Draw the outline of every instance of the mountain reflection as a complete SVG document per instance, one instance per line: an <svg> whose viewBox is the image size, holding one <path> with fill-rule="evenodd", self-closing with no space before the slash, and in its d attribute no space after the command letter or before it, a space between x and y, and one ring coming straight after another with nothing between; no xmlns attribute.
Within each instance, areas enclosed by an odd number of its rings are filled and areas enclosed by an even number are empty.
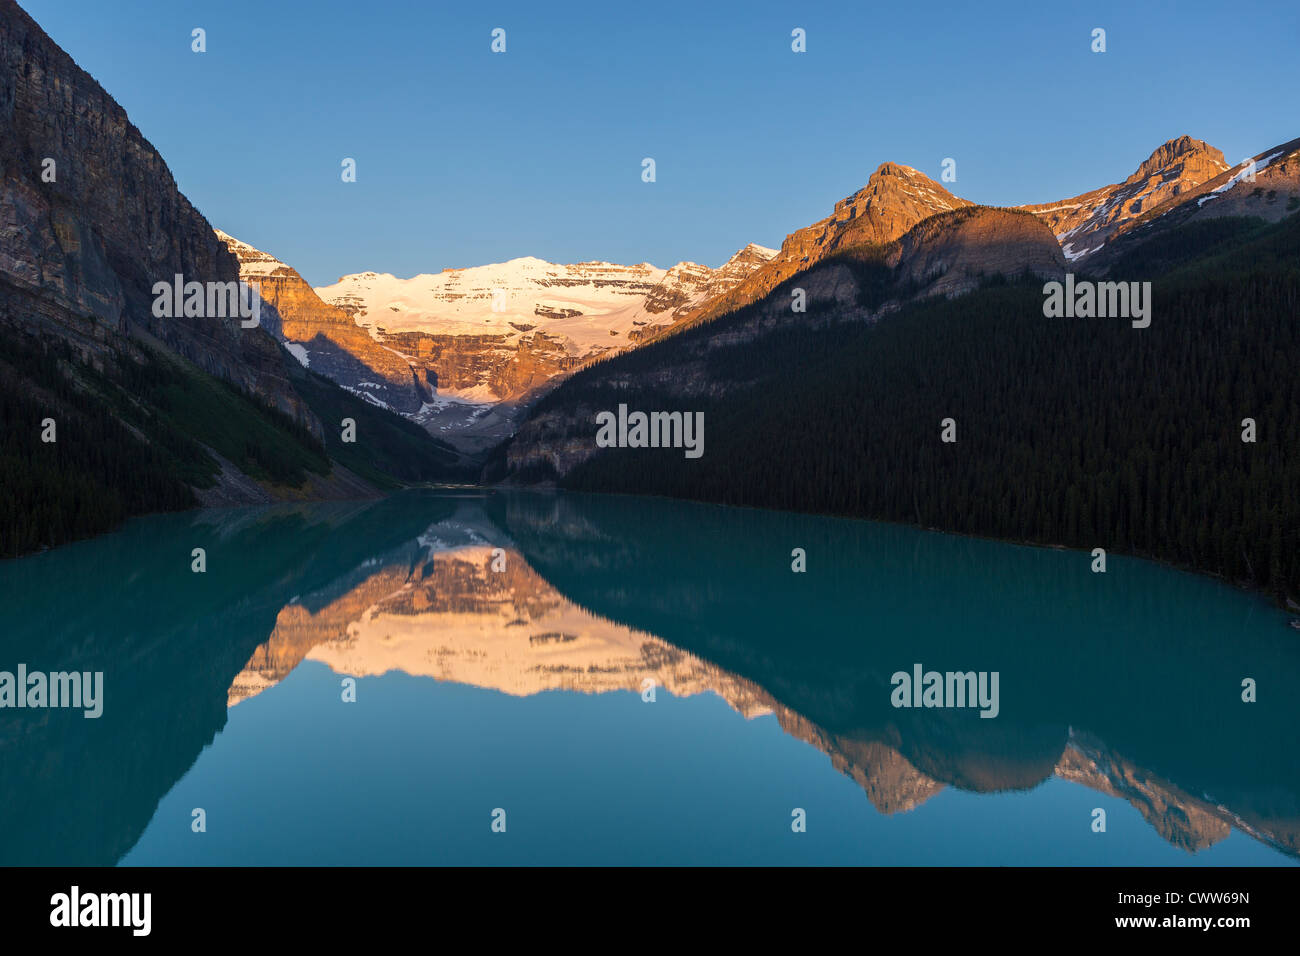
<svg viewBox="0 0 1300 956"><path fill-rule="evenodd" d="M1300 654L1278 615L1262 601L1206 580L1133 561L1115 560L1108 575L1091 575L1082 557L876 524L633 498L426 492L357 505L298 506L150 518L116 534L0 567L0 595L16 623L0 640L0 664L104 670L109 704L97 722L64 712L0 711L1 863L115 863L137 842L163 798L225 727L228 710L268 691L308 659L355 678L398 672L525 697L550 691L586 694L656 690L680 697L713 692L746 719L771 714L787 734L816 748L885 815L916 809L947 787L981 794L1032 789L1055 776L1126 801L1170 844L1192 851L1212 846L1236 829L1291 856L1300 855L1300 769L1287 759L1300 708L1288 690L1300 683ZM969 710L893 709L889 674L919 661L939 669L1000 670L1002 712L990 721ZM1260 680L1260 703L1242 704L1237 685L1244 675ZM189 573L189 550L208 548L208 574ZM792 574L788 557L795 546L807 549L809 572Z"/></svg>
<svg viewBox="0 0 1300 956"><path fill-rule="evenodd" d="M410 560L375 568L352 589L313 610L297 601L281 609L269 639L258 647L231 686L227 702L233 706L284 679L304 658L323 663L342 676L377 676L393 671L525 696L551 690L593 694L615 691L642 692L649 682L677 697L712 692L747 719L772 713L786 733L826 753L835 769L854 780L881 814L911 811L950 784L981 793L1034 787L1050 774L1131 803L1165 840L1193 852L1225 839L1234 827L1294 855L1299 831L1292 813L1272 819L1251 805L1235 809L1194 794L1125 758L1088 733L1065 728L1062 746L1053 733L1017 726L1003 743L1011 752L965 755L961 745L945 750L938 740L923 739L925 773L899 750L902 728L834 734L775 697L759 681L738 675L653 634L609 619L572 601L535 570L478 505L462 505L451 519L428 528ZM703 580L687 605L702 610L708 603L709 583ZM581 501L565 500L560 507L586 519ZM833 687L803 686L800 693L816 696L837 691ZM626 550L629 540L602 536L613 548ZM577 541L595 529L582 519ZM548 535L567 523L548 523Z"/></svg>
<svg viewBox="0 0 1300 956"><path fill-rule="evenodd" d="M269 639L256 650L231 685L227 703L232 706L276 684L306 658L324 663L340 674L361 677L396 671L523 696L554 690L590 693L643 690L647 678L676 697L713 691L748 718L772 711L762 689L651 635L612 622L575 605L533 571L517 550L502 549L494 560L505 568L493 571L495 545L480 537L484 516L464 508L455 520L429 529L427 549L416 562L376 568L351 590L314 610L296 602L281 609Z"/></svg>

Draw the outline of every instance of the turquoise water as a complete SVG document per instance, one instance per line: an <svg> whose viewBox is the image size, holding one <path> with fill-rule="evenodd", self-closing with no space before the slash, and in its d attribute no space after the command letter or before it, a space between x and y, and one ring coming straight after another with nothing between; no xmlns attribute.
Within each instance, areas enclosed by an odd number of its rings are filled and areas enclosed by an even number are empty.
<svg viewBox="0 0 1300 956"><path fill-rule="evenodd" d="M423 492L373 502L190 513L137 520L115 534L0 566L0 596L12 617L0 642L0 669L104 671L104 714L95 721L71 710L0 709L0 864L818 864L1237 865L1294 863L1300 850L1300 762L1296 758L1300 641L1269 602L1204 578L1112 555L1105 574L1092 574L1088 554L1021 547L889 525L638 498ZM998 716L981 719L977 707L894 708L891 675L922 669L999 673ZM207 572L191 572L191 550L206 549ZM791 572L792 548L806 550L807 572ZM1242 702L1241 681L1256 680L1258 701ZM1096 810L1105 811L1105 833L1092 830Z"/></svg>

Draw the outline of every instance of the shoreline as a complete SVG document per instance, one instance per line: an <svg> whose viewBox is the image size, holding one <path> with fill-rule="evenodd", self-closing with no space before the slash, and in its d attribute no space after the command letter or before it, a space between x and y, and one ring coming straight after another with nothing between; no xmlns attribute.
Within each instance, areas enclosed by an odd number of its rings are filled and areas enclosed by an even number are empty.
<svg viewBox="0 0 1300 956"><path fill-rule="evenodd" d="M524 493L540 495L586 495L610 497L639 497L681 503L874 523L1019 547L1072 552L1082 555L1090 553L1064 544L1005 538L964 532L884 518L829 512L773 508L636 492L582 491L561 488L551 483L530 486L507 484L432 483L425 485L414 485L375 494L340 497L286 497L257 502L200 503L190 508L146 512L128 516L112 528L22 554L0 558L0 564L37 556L65 547L119 532L130 520L155 516L208 511L222 511L331 503L377 501L412 491L473 492L483 495L494 493ZM1180 564L1155 556L1107 548L1107 558L1113 555L1144 561L1172 571L1197 576L1262 598L1278 610L1300 622L1300 603L1290 596L1280 597L1250 582L1232 581L1217 572Z"/></svg>

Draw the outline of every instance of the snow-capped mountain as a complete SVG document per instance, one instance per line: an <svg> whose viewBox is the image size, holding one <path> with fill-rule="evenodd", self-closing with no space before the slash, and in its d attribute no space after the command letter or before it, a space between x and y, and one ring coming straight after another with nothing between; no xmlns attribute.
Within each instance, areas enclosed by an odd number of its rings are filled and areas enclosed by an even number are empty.
<svg viewBox="0 0 1300 956"><path fill-rule="evenodd" d="M685 261L665 270L646 263L628 266L604 262L557 264L532 257L405 278L371 271L342 277L337 283L314 290L325 303L346 314L377 343L406 357L429 398L411 417L432 433L470 452L484 451L510 434L529 401L587 363L634 347L648 336L696 315L707 302L731 289L776 253L751 243L717 269Z"/></svg>
<svg viewBox="0 0 1300 956"><path fill-rule="evenodd" d="M531 257L404 278L376 271L352 274L314 290L286 263L224 233L217 233L239 260L242 278L258 283L273 312L267 328L277 331L300 362L377 405L392 408L469 453L486 450L510 434L532 400L579 368L686 325L702 322L766 298L781 282L832 260L891 245L885 263L924 295L955 295L974 287L984 273L1048 273L1076 264L1103 271L1120 249L1193 216L1254 215L1274 220L1290 210L1300 190L1300 155L1295 141L1259 154L1253 167L1228 165L1219 150L1185 135L1161 145L1126 180L1066 200L1002 210L976 206L910 166L882 163L861 189L837 203L829 217L789 233L779 251L748 244L717 269L687 261L665 269L646 263L622 265L599 261L562 265Z"/></svg>
<svg viewBox="0 0 1300 956"><path fill-rule="evenodd" d="M776 254L774 250L750 244L717 269L686 261L664 270L647 263L628 266L598 261L561 265L528 256L498 264L442 271L404 279L371 271L342 277L337 283L314 290L325 301L351 314L359 325L380 339L408 333L462 336L492 335L517 342L538 331L557 342L569 355L586 357L622 348L644 336L645 331L665 327L737 283ZM481 385L495 392L494 384L484 381Z"/></svg>
<svg viewBox="0 0 1300 956"><path fill-rule="evenodd" d="M649 335L695 315L706 303L730 290L775 255L775 251L751 243L717 269L685 261L665 270L646 263L629 266L600 262L560 265L529 257L502 263L403 278L372 272L344 276L334 285L312 290L296 271L276 257L218 230L217 234L240 262L241 279L258 285L271 310L267 323L298 361L373 403L400 413L468 452L482 451L510 433L527 400L588 362L633 347Z"/></svg>

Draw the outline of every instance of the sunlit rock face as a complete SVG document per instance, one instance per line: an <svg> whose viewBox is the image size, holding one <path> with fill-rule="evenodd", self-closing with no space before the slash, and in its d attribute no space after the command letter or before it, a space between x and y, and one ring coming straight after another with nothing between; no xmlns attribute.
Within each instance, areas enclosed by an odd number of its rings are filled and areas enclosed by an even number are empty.
<svg viewBox="0 0 1300 956"><path fill-rule="evenodd" d="M498 264L455 269L403 279L375 272L346 275L333 285L313 290L291 266L246 242L218 230L217 236L239 260L242 279L257 284L275 316L285 344L299 362L365 399L414 420L433 434L469 452L483 451L511 433L525 404L572 372L597 359L619 353L699 313L706 304L731 290L775 255L775 251L750 243L717 269L686 261L663 270L648 263L628 266L604 262L557 264L529 257Z"/></svg>
<svg viewBox="0 0 1300 956"><path fill-rule="evenodd" d="M1132 226L1139 218L1167 201L1186 194L1229 168L1221 151L1199 140L1184 136L1167 142L1158 148L1122 183L1108 185L1068 199L1020 207L1042 219L1057 237L1068 260L1080 263L1103 248L1105 244Z"/></svg>
<svg viewBox="0 0 1300 956"><path fill-rule="evenodd" d="M421 387L415 370L406 358L374 341L347 313L323 302L296 270L272 256L217 229L217 235L239 262L241 280L256 286L293 358L299 363L331 379L353 392L400 413L415 414L424 404L430 393Z"/></svg>
<svg viewBox="0 0 1300 956"><path fill-rule="evenodd" d="M706 320L761 300L784 281L819 264L837 254L897 240L919 223L935 215L972 206L970 201L955 196L940 184L912 167L887 161L877 168L862 189L837 203L831 215L813 224L790 233L772 258L731 290L714 297L697 318Z"/></svg>

